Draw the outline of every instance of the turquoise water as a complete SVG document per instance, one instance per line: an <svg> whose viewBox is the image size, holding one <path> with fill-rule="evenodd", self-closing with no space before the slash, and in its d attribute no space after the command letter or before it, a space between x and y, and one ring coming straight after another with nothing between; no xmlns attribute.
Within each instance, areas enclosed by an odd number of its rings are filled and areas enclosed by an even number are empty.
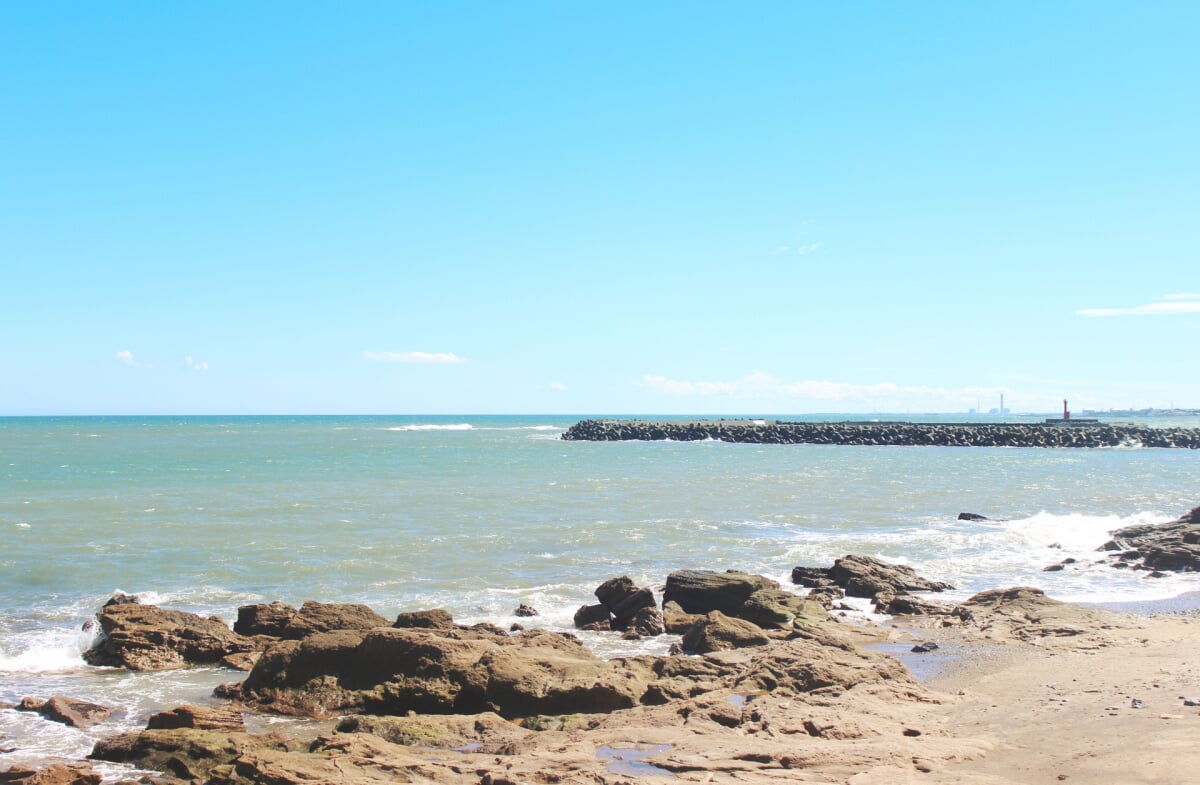
<svg viewBox="0 0 1200 785"><path fill-rule="evenodd" d="M1194 574L1154 580L1090 565L1109 530L1128 523L1169 520L1196 505L1199 455L1191 451L1136 449L1072 450L737 445L718 443L579 443L557 439L578 417L397 417L0 418L0 703L57 691L128 703L130 715L207 690L230 674L120 677L83 666L78 654L89 640L79 628L115 589L140 594L162 605L234 619L241 604L279 599L297 605L306 600L366 602L384 615L440 605L465 621L486 620L507 626L520 601L541 609L537 624L567 629L573 612L600 582L619 573L656 587L676 568L744 569L785 580L795 564L827 564L844 553L861 552L908 563L931 577L956 583L959 596L1000 585L1033 584L1062 599L1107 601L1167 597L1200 588ZM28 754L29 716L0 711L0 735L18 740ZM1080 558L1081 568L1046 574L1040 568L1069 556ZM632 645L594 635L588 641L605 654ZM955 520L964 510L997 520L970 524ZM90 742L72 736L71 750Z"/></svg>

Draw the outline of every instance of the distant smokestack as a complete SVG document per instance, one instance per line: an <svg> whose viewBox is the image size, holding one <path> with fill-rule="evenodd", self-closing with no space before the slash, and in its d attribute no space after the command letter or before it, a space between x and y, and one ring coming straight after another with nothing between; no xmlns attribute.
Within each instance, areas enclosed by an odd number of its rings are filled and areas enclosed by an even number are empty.
<svg viewBox="0 0 1200 785"><path fill-rule="evenodd" d="M1069 420L1070 414L1068 407L1068 403L1067 399L1063 399L1063 421Z"/></svg>

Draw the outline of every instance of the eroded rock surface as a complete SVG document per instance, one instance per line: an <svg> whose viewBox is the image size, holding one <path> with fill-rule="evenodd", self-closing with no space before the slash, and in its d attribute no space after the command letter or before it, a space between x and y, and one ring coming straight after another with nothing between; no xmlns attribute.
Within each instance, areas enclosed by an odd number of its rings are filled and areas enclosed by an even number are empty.
<svg viewBox="0 0 1200 785"><path fill-rule="evenodd" d="M97 615L102 631L101 639L83 655L85 660L91 665L121 667L136 671L158 671L195 665L216 664L229 655L248 652L261 648L261 644L234 632L221 619L201 617L195 614L131 602L118 602L105 605Z"/></svg>
<svg viewBox="0 0 1200 785"><path fill-rule="evenodd" d="M1200 507L1196 507L1176 520L1163 524L1129 526L1112 532L1112 539L1100 549L1118 554L1112 558L1119 564L1160 571L1200 571Z"/></svg>

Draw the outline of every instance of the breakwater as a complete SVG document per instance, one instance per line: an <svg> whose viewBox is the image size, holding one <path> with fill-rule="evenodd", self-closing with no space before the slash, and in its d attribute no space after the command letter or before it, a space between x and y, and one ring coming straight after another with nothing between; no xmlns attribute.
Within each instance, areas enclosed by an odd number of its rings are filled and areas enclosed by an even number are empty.
<svg viewBox="0 0 1200 785"><path fill-rule="evenodd" d="M681 422L636 420L583 420L570 427L560 438L570 441L659 441L663 440L686 441L714 440L737 443L922 446L971 446L994 447L1089 448L1127 446L1200 449L1200 430L1184 428L1158 428L1116 423L941 423L852 421L814 422L707 420Z"/></svg>

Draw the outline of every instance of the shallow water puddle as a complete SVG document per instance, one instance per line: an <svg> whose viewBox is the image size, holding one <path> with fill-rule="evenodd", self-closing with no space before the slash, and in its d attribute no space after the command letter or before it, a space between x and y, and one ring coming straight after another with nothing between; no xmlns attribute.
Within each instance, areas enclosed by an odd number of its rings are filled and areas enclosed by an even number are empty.
<svg viewBox="0 0 1200 785"><path fill-rule="evenodd" d="M630 776L674 776L670 771L646 762L642 759L656 754L670 750L672 745L665 744L648 747L617 748L605 745L596 749L596 758L611 761L607 767L608 772Z"/></svg>

